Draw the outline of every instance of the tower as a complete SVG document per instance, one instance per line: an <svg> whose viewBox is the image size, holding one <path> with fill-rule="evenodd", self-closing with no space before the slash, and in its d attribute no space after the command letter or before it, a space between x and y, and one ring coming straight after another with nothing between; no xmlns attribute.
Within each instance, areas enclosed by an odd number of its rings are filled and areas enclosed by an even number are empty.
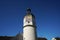
<svg viewBox="0 0 60 40"><path fill-rule="evenodd" d="M23 40L36 40L36 27L35 20L35 16L31 13L31 9L29 7L26 11L26 14L23 20L23 27L24 25L23 30Z"/></svg>

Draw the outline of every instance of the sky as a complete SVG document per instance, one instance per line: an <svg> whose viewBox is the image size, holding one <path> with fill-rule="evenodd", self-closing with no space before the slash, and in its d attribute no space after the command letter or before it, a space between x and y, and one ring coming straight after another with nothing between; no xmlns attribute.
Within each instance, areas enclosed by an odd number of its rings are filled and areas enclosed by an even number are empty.
<svg viewBox="0 0 60 40"><path fill-rule="evenodd" d="M37 36L40 37L44 37L48 39L49 40L50 40L55 37L60 37L60 4L59 0L0 0L0 36L14 36L18 34L18 33L22 33L23 29L23 21L24 17L26 14L26 8L31 8L32 12L35 16L36 20L36 25L37 29L36 27Z"/></svg>

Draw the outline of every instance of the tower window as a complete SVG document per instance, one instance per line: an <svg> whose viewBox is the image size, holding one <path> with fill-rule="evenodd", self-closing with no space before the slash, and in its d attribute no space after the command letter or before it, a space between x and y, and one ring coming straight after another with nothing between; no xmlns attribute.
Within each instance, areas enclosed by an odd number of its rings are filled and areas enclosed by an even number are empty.
<svg viewBox="0 0 60 40"><path fill-rule="evenodd" d="M27 22L30 23L30 21Z"/></svg>

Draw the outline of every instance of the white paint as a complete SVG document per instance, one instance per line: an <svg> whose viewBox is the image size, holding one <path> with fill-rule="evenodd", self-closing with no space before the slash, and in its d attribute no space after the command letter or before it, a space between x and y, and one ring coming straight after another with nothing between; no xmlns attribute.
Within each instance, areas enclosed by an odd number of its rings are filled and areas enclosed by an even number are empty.
<svg viewBox="0 0 60 40"><path fill-rule="evenodd" d="M36 40L36 31L34 25L35 27L35 18L30 14L31 15L27 15L24 17L23 24L24 28L23 29L23 40ZM31 25L32 26L27 26L27 25Z"/></svg>
<svg viewBox="0 0 60 40"><path fill-rule="evenodd" d="M57 40L54 38L52 38L52 40Z"/></svg>
<svg viewBox="0 0 60 40"><path fill-rule="evenodd" d="M24 28L23 31L23 40L36 40L35 29L34 27L28 26Z"/></svg>
<svg viewBox="0 0 60 40"><path fill-rule="evenodd" d="M22 26L29 25L33 25L31 20L29 24L26 20L26 18L24 18L24 23L23 21L24 25Z"/></svg>
<svg viewBox="0 0 60 40"><path fill-rule="evenodd" d="M34 20L32 19L34 19L32 15L28 15L24 17L23 24L24 22L23 26L30 25L35 25L33 24ZM30 23L28 23L29 20Z"/></svg>

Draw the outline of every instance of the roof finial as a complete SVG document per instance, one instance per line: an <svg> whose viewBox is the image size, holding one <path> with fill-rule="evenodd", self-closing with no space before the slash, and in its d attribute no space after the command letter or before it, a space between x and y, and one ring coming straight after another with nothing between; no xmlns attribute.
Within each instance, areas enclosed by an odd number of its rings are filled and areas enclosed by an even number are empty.
<svg viewBox="0 0 60 40"><path fill-rule="evenodd" d="M31 12L31 9L30 8L26 8L28 9L26 10Z"/></svg>
<svg viewBox="0 0 60 40"><path fill-rule="evenodd" d="M31 10L30 8L27 8L27 11L28 13L32 11Z"/></svg>

